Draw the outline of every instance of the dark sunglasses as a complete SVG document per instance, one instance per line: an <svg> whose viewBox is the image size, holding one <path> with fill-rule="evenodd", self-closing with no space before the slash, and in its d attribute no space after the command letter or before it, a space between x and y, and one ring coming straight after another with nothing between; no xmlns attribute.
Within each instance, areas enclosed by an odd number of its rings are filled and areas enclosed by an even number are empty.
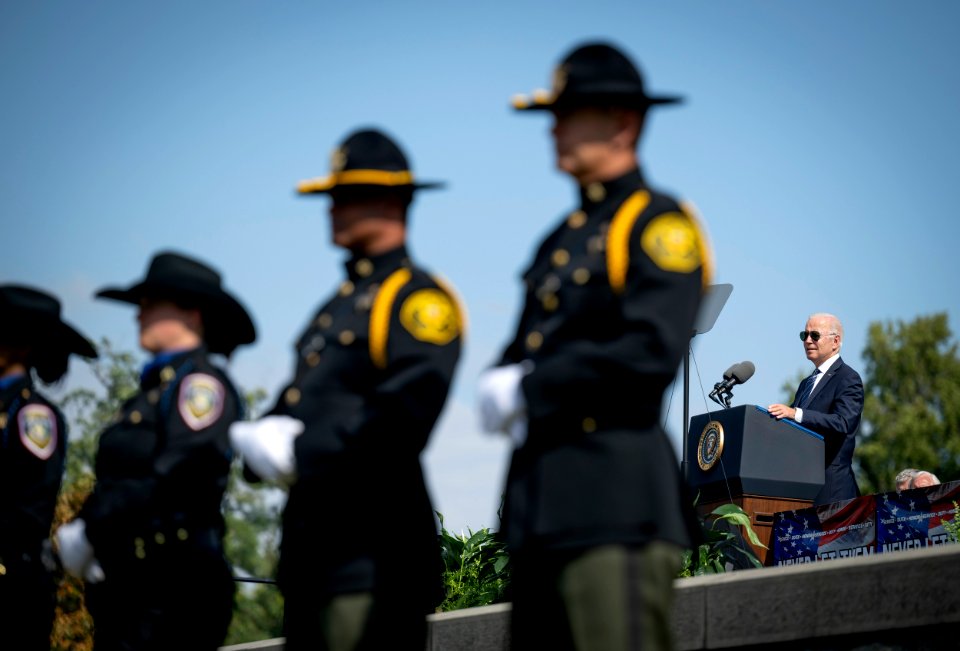
<svg viewBox="0 0 960 651"><path fill-rule="evenodd" d="M802 341L806 341L808 335L814 342L818 342L821 336L832 336L836 333L828 333L827 335L823 335L817 331L800 331L799 335Z"/></svg>

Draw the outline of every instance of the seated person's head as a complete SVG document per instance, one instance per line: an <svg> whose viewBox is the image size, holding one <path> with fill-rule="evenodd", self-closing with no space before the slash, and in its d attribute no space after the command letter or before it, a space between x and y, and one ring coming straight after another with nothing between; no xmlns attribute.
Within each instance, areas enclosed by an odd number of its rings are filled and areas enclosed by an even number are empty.
<svg viewBox="0 0 960 651"><path fill-rule="evenodd" d="M912 487L915 488L927 487L941 484L940 480L932 473L925 471L919 471L912 481Z"/></svg>

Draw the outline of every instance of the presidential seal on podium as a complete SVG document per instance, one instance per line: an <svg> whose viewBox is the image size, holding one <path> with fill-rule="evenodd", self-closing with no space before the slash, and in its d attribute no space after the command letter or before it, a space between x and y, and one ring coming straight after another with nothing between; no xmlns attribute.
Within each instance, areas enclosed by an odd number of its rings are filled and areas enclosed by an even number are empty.
<svg viewBox="0 0 960 651"><path fill-rule="evenodd" d="M697 461L701 470L706 471L711 469L719 459L723 451L724 443L724 433L723 426L719 421L711 420L705 426L700 436L697 451Z"/></svg>

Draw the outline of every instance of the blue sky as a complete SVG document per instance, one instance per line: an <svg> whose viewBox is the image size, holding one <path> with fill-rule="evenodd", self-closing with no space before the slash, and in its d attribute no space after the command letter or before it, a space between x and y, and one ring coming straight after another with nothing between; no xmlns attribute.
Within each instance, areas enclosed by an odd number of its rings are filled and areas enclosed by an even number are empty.
<svg viewBox="0 0 960 651"><path fill-rule="evenodd" d="M447 409L424 457L435 503L452 529L495 526L508 443L479 433L473 408L475 379L509 338L519 310L519 275L540 238L574 202L574 187L554 170L546 116L516 114L508 108L511 94L548 86L552 68L565 52L581 41L603 39L619 45L639 63L653 92L684 94L687 104L655 112L641 146L641 160L651 183L695 202L708 226L717 258L717 281L735 288L714 329L694 339L690 413L707 409L705 395L729 365L749 358L758 368L753 380L735 390L735 405L781 400L781 384L807 367L797 335L811 311L834 311L846 325L845 359L859 369L868 323L946 311L955 329L960 311L955 248L960 236L954 193L960 184L956 153L960 148L960 4L948 0L915 2L621 2L351 3L240 1L192 2L3 2L0 9L0 219L9 244L0 259L0 281L40 285L63 299L66 317L92 338L108 337L118 348L136 349L134 310L91 298L97 287L140 279L152 254L171 247L215 264L255 317L260 341L236 354L230 369L239 384L275 395L291 370L295 336L340 279L343 254L329 244L325 199L298 199L293 190L297 180L327 173L330 150L352 129L373 124L398 138L420 177L448 181L447 190L422 193L413 206L410 247L416 257L457 285L470 313L470 337ZM676 443L682 432L682 386L678 381L664 422ZM90 381L82 365L75 363L63 391Z"/></svg>

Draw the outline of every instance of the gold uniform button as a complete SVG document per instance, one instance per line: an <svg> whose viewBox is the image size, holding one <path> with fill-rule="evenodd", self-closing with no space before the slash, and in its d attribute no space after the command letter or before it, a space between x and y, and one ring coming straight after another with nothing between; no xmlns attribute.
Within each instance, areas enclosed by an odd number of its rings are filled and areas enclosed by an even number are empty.
<svg viewBox="0 0 960 651"><path fill-rule="evenodd" d="M21 395L23 399L29 399L31 395L31 391L27 388L25 388L21 391Z"/></svg>
<svg viewBox="0 0 960 651"><path fill-rule="evenodd" d="M586 192L589 199L594 202L601 202L606 196L606 191L603 185L599 182L589 183L586 189Z"/></svg>
<svg viewBox="0 0 960 651"><path fill-rule="evenodd" d="M339 334L338 339L342 345L348 346L354 342L356 338L353 332L349 330L344 330Z"/></svg>
<svg viewBox="0 0 960 651"><path fill-rule="evenodd" d="M285 400L288 406L294 406L298 404L301 398L301 394L300 390L295 387L289 387L284 394Z"/></svg>
<svg viewBox="0 0 960 651"><path fill-rule="evenodd" d="M587 216L585 212L581 210L577 210L569 215L567 219L567 224L570 229L579 229L587 222Z"/></svg>
<svg viewBox="0 0 960 651"><path fill-rule="evenodd" d="M319 327L323 328L327 328L331 325L333 320L332 316L328 313L322 313L317 319L316 323Z"/></svg>
<svg viewBox="0 0 960 651"><path fill-rule="evenodd" d="M5 428L7 424L7 420L8 418L6 413L2 413L4 414L0 414L0 429Z"/></svg>
<svg viewBox="0 0 960 651"><path fill-rule="evenodd" d="M311 367L317 366L321 358L320 354L314 351L307 355L306 360L307 364Z"/></svg>
<svg viewBox="0 0 960 651"><path fill-rule="evenodd" d="M2 576L6 574L6 567L1 562L0 564L0 576Z"/></svg>
<svg viewBox="0 0 960 651"><path fill-rule="evenodd" d="M374 267L372 262L368 259L364 258L357 261L355 265L355 269L358 274L359 275L364 278L369 277L373 273Z"/></svg>
<svg viewBox="0 0 960 651"><path fill-rule="evenodd" d="M583 285L587 283L590 279L591 275L588 269L584 268L578 268L573 272L572 277L574 281L577 285Z"/></svg>
<svg viewBox="0 0 960 651"><path fill-rule="evenodd" d="M587 433L591 433L595 432L597 428L597 424L594 418L588 417L582 420L582 426L583 432Z"/></svg>
<svg viewBox="0 0 960 651"><path fill-rule="evenodd" d="M339 294L342 296L350 296L354 292L355 286L351 281L348 280L340 285Z"/></svg>
<svg viewBox="0 0 960 651"><path fill-rule="evenodd" d="M130 413L129 418L130 422L134 424L139 424L142 420L142 414L138 411L135 410Z"/></svg>
<svg viewBox="0 0 960 651"><path fill-rule="evenodd" d="M570 258L569 252L563 249L557 249L552 253L551 258L552 264L556 267L561 267L565 265L569 262Z"/></svg>
<svg viewBox="0 0 960 651"><path fill-rule="evenodd" d="M165 539L165 535L161 532L156 532L154 536L154 539L157 545L161 545L165 544L166 540Z"/></svg>
<svg viewBox="0 0 960 651"><path fill-rule="evenodd" d="M161 370L160 375L160 379L164 382L169 382L173 380L176 376L176 372L171 366L166 366Z"/></svg>
<svg viewBox="0 0 960 651"><path fill-rule="evenodd" d="M145 541L141 538L138 537L134 539L134 543L135 549L134 551L136 558L143 560L146 556L145 547Z"/></svg>
<svg viewBox="0 0 960 651"><path fill-rule="evenodd" d="M177 531L177 536L178 540L182 541L186 541L188 539L189 535L187 530L183 528L179 528Z"/></svg>
<svg viewBox="0 0 960 651"><path fill-rule="evenodd" d="M147 395L148 402L152 405L158 404L160 394L159 390L154 389L149 391Z"/></svg>
<svg viewBox="0 0 960 651"><path fill-rule="evenodd" d="M556 310L559 304L559 300L556 294L550 293L543 297L542 301L542 305L544 309L551 312Z"/></svg>
<svg viewBox="0 0 960 651"><path fill-rule="evenodd" d="M537 331L533 331L528 334L526 338L526 346L528 350L535 351L539 349L543 342L543 335Z"/></svg>

